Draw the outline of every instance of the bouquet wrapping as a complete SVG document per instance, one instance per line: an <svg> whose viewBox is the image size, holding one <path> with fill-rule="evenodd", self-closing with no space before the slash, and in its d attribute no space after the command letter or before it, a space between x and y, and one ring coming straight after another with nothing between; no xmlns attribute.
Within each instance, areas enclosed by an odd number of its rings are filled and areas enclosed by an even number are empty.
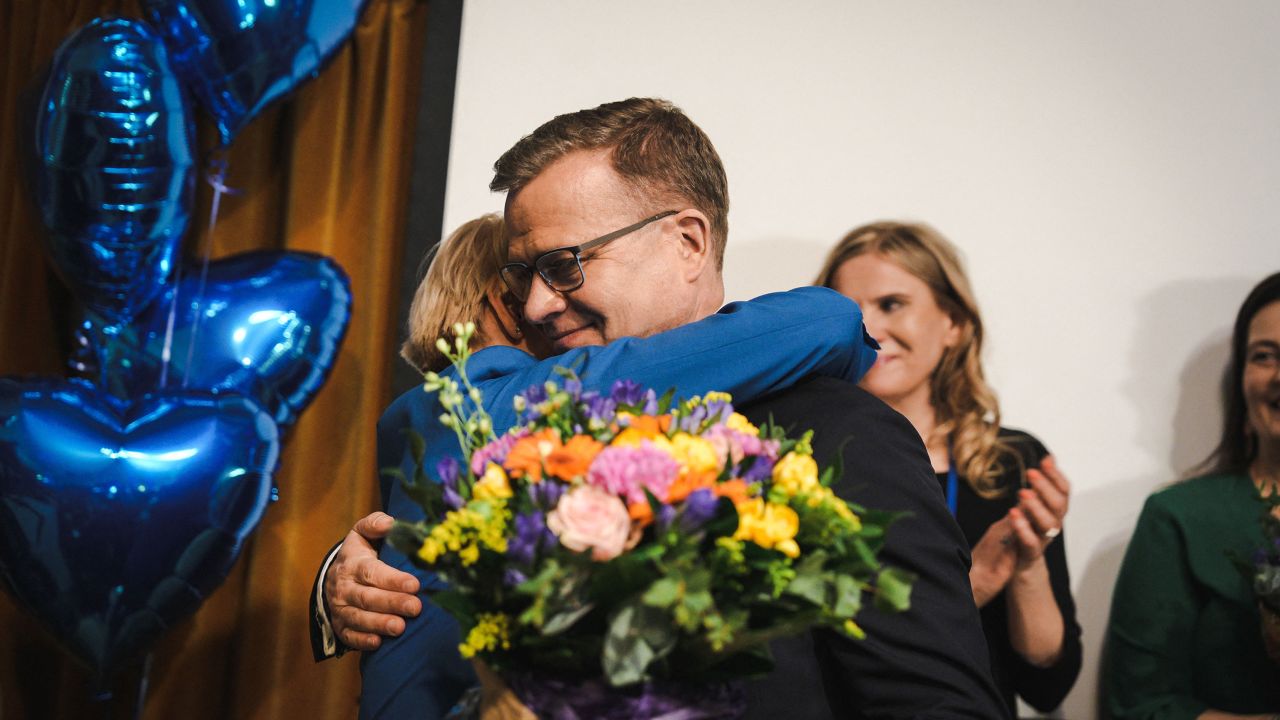
<svg viewBox="0 0 1280 720"><path fill-rule="evenodd" d="M680 400L620 379L606 393L587 390L571 370L514 398L519 424L501 436L495 434L481 394L466 377L469 329L460 327L456 346L439 345L454 363L454 373L428 374L425 389L438 394L444 424L456 432L464 461L447 458L433 468L422 468L425 449L420 438L410 440L418 471L401 481L427 517L420 523L397 523L390 540L414 561L449 584L432 598L461 625L460 653L493 667L539 717L712 718L740 715L744 696L734 681L771 670L768 641L820 625L857 639L864 634L854 619L870 601L885 613L908 608L912 576L881 564L877 556L894 515L848 504L829 488L840 467L820 470L812 455L811 432L792 438L777 427L756 427L733 409L731 397L719 392Z"/></svg>

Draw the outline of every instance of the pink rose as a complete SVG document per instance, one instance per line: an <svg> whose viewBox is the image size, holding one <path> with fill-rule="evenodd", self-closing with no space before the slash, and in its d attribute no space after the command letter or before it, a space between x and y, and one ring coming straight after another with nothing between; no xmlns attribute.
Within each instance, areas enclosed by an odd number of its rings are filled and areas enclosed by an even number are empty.
<svg viewBox="0 0 1280 720"><path fill-rule="evenodd" d="M619 555L627 547L631 526L631 521L626 506L620 498L596 486L586 484L577 486L561 497L555 508L547 516L547 526L559 539L562 545L579 553L592 548L592 558L597 561L607 561Z"/></svg>

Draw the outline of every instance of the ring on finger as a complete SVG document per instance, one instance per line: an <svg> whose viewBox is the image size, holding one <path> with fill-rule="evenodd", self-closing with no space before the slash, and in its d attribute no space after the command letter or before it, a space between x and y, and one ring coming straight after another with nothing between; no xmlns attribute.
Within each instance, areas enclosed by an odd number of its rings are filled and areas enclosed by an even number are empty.
<svg viewBox="0 0 1280 720"><path fill-rule="evenodd" d="M1057 537L1061 534L1061 529L1057 527L1053 527L1045 531L1043 535L1047 539L1051 540Z"/></svg>

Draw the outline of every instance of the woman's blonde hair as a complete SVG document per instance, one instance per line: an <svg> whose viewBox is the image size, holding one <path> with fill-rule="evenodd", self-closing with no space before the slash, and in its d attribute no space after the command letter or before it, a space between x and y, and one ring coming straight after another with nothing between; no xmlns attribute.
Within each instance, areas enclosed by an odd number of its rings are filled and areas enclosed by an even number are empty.
<svg viewBox="0 0 1280 720"><path fill-rule="evenodd" d="M1022 466L1020 456L999 439L1000 412L996 396L985 380L980 358L983 338L983 325L976 301L956 248L937 231L925 224L882 221L861 226L848 233L830 252L816 280L815 285L832 287L836 271L846 261L864 254L882 255L923 281L931 290L935 301L960 329L960 338L954 346L946 348L931 378L931 400L937 416L936 436L949 437L953 464L979 496L990 497L1001 495L1005 489L997 486L1005 457Z"/></svg>
<svg viewBox="0 0 1280 720"><path fill-rule="evenodd" d="M497 279L500 267L506 260L506 244L503 219L495 214L486 214L462 225L428 254L429 266L415 293L408 319L408 337L401 348L401 356L421 372L441 371L449 362L436 346L437 338L444 338L452 344L454 338L453 323L479 320L487 291ZM472 344L481 344L487 340L478 326Z"/></svg>

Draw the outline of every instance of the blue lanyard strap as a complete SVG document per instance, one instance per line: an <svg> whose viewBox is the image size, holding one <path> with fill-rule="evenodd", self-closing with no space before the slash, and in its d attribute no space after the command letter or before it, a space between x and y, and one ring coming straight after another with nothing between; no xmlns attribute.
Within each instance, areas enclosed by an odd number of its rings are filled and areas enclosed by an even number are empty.
<svg viewBox="0 0 1280 720"><path fill-rule="evenodd" d="M954 518L957 514L958 498L958 476L951 453L949 448L946 493L946 500L948 509Z"/></svg>

